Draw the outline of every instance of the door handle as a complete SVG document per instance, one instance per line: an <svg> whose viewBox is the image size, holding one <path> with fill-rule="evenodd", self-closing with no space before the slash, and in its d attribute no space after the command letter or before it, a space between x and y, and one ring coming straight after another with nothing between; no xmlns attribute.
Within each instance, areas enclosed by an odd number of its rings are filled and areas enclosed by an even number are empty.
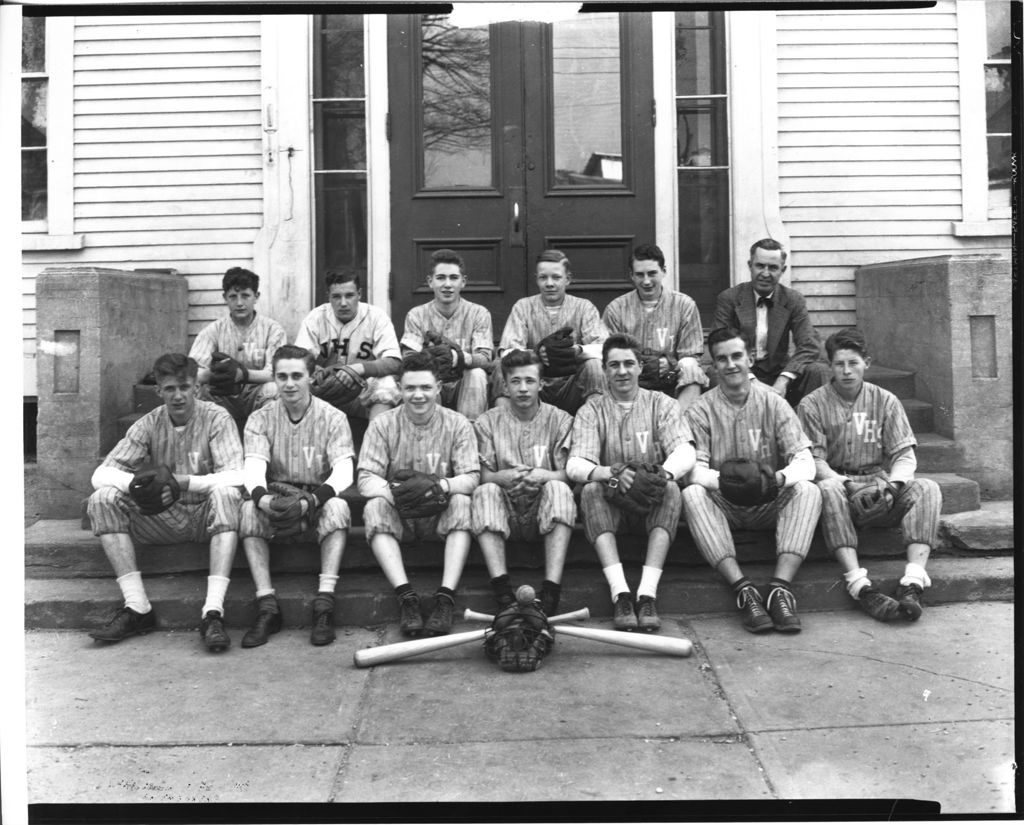
<svg viewBox="0 0 1024 825"><path fill-rule="evenodd" d="M519 211L519 205L516 200L513 204L513 231L518 234L520 230Z"/></svg>

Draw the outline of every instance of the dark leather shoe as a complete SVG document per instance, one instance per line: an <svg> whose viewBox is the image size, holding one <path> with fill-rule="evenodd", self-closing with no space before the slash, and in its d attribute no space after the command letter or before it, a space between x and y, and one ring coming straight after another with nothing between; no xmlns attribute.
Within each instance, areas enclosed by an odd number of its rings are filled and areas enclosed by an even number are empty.
<svg viewBox="0 0 1024 825"><path fill-rule="evenodd" d="M320 646L332 643L336 637L334 626L334 614L335 600L333 595L321 592L313 601L313 621L310 640L313 645Z"/></svg>
<svg viewBox="0 0 1024 825"><path fill-rule="evenodd" d="M266 643L271 635L280 631L282 627L282 618L277 600L274 595L261 597L257 602L257 608L258 612L254 624L244 635L240 645L245 648L257 647Z"/></svg>
<svg viewBox="0 0 1024 825"><path fill-rule="evenodd" d="M109 642L117 642L135 635L145 635L156 628L155 612L151 609L148 613L142 614L124 606L117 609L105 625L89 634L94 640Z"/></svg>
<svg viewBox="0 0 1024 825"><path fill-rule="evenodd" d="M218 611L211 610L204 615L200 630L202 640L208 650L212 652L220 652L230 647L231 640L224 628L222 614Z"/></svg>

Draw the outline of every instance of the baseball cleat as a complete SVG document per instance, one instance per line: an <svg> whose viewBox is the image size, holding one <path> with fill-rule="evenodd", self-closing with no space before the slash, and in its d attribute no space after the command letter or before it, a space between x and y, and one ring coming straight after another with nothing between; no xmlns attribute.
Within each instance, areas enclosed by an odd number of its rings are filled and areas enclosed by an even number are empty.
<svg viewBox="0 0 1024 825"><path fill-rule="evenodd" d="M89 634L94 640L109 642L117 642L135 635L145 635L156 628L155 612L151 609L148 613L141 614L128 607L124 606L117 609L105 625Z"/></svg>
<svg viewBox="0 0 1024 825"><path fill-rule="evenodd" d="M888 622L901 617L901 611L899 603L894 599L888 596L871 586L865 586L861 590L857 598L858 603L865 612L877 621Z"/></svg>
<svg viewBox="0 0 1024 825"><path fill-rule="evenodd" d="M257 647L266 643L271 635L280 631L282 627L282 618L277 600L274 595L260 597L257 601L257 614L254 624L244 635L240 645L245 648Z"/></svg>
<svg viewBox="0 0 1024 825"><path fill-rule="evenodd" d="M796 612L796 604L794 595L790 590L784 587L777 586L772 588L766 601L766 605L774 628L780 632L795 633L801 631L801 624Z"/></svg>
<svg viewBox="0 0 1024 825"><path fill-rule="evenodd" d="M654 597L646 596L640 596L637 601L637 617L639 629L648 632L655 632L659 630L661 625L659 617L656 610L656 601Z"/></svg>
<svg viewBox="0 0 1024 825"><path fill-rule="evenodd" d="M918 585L913 583L908 585L899 585L896 590L895 597L900 609L907 620L912 621L919 619L922 614L922 609L921 598L923 594L923 589Z"/></svg>
<svg viewBox="0 0 1024 825"><path fill-rule="evenodd" d="M335 599L332 593L318 593L313 602L313 624L310 638L311 644L318 646L327 645L334 641L336 637L334 626L334 615Z"/></svg>
<svg viewBox="0 0 1024 825"><path fill-rule="evenodd" d="M230 647L231 641L224 628L222 615L220 611L210 610L203 617L200 629L200 636L207 649L212 652L220 652Z"/></svg>
<svg viewBox="0 0 1024 825"><path fill-rule="evenodd" d="M424 632L430 636L438 636L448 634L452 628L454 609L454 602L449 596L440 593L435 596L435 605L424 626Z"/></svg>
<svg viewBox="0 0 1024 825"><path fill-rule="evenodd" d="M629 593L619 593L614 604L613 625L616 630L632 631L638 629L638 621L635 612L633 602Z"/></svg>
<svg viewBox="0 0 1024 825"><path fill-rule="evenodd" d="M416 593L409 593L399 599L400 619L400 630L403 636L411 637L420 635L423 630L424 623L422 617L420 599Z"/></svg>
<svg viewBox="0 0 1024 825"><path fill-rule="evenodd" d="M760 633L771 629L774 625L772 618L767 613L760 593L753 584L749 584L740 590L737 596L737 606L741 612L743 627L751 633Z"/></svg>

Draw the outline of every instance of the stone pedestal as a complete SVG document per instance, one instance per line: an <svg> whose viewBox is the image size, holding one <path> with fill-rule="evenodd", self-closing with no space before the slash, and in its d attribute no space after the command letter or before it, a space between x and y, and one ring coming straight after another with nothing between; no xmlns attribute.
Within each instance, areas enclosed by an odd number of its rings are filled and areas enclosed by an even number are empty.
<svg viewBox="0 0 1024 825"><path fill-rule="evenodd" d="M186 279L172 270L126 271L88 267L55 267L44 270L36 280L38 408L37 439L38 471L41 485L39 506L41 518L72 518L80 516L82 499L91 492L90 474L117 440L117 418L131 411L133 384L149 372L156 357L168 351L186 351L188 291Z"/></svg>
<svg viewBox="0 0 1024 825"><path fill-rule="evenodd" d="M957 441L963 452L964 466L958 473L979 482L985 497L1011 495L1013 480L1012 451L1012 335L1011 268L1009 254L960 254L908 260L860 267L856 273L857 326L863 331L876 359L885 366L916 371L916 397L933 405L936 432Z"/></svg>

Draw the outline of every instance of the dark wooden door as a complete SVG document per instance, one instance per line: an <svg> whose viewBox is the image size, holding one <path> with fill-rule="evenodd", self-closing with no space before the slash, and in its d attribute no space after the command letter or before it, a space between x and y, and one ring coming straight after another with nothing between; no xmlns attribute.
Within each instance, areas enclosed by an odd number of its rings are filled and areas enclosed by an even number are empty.
<svg viewBox="0 0 1024 825"><path fill-rule="evenodd" d="M535 257L548 246L562 249L571 259L574 276L573 292L594 300L601 308L628 287L625 278L631 248L654 235L652 75L649 14L586 15L560 24L504 23L476 29L451 28L444 17L401 15L389 17L389 51L392 253L392 310L399 332L407 309L431 298L424 281L431 252L444 246L458 250L466 260L469 283L463 295L490 308L497 338L514 301L536 291L532 275Z"/></svg>

